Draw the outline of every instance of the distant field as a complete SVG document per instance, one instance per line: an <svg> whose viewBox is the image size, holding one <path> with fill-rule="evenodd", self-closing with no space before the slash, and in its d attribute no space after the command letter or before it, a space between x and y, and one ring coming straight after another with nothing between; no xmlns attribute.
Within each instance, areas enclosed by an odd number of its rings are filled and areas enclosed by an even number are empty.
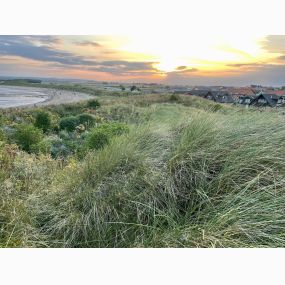
<svg viewBox="0 0 285 285"><path fill-rule="evenodd" d="M285 247L285 222L284 215L285 193L285 140L284 117L279 110L266 110L261 113L257 110L218 104L211 101L190 96L157 94L152 95L94 97L89 101L32 108L0 110L0 247Z"/></svg>

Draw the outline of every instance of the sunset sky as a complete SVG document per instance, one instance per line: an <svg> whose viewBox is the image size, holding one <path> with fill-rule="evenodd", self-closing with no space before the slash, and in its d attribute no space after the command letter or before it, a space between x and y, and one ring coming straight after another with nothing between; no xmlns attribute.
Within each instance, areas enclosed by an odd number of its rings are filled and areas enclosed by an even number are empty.
<svg viewBox="0 0 285 285"><path fill-rule="evenodd" d="M236 35L216 36L209 34L172 34L171 38L167 33L161 35L138 33L129 35L56 36L0 36L0 76L49 77L89 79L103 81L148 82L154 82L170 84L209 85L219 84L224 85L245 85L252 84L285 85L285 36L255 35Z"/></svg>

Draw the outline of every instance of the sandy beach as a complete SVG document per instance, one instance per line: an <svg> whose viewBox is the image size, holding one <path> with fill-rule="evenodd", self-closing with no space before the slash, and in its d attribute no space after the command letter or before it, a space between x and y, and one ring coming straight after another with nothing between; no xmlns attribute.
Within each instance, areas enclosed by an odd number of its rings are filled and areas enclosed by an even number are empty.
<svg viewBox="0 0 285 285"><path fill-rule="evenodd" d="M84 93L75 92L71 91L50 89L42 88L27 87L9 86L0 86L0 108L24 107L27 106L34 106L55 105L67 103L72 103L90 99L95 97Z"/></svg>

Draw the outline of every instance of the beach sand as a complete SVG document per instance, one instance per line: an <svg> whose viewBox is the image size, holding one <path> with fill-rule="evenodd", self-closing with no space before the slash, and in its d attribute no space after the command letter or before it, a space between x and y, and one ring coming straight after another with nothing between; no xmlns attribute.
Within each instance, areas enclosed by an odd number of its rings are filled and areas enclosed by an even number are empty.
<svg viewBox="0 0 285 285"><path fill-rule="evenodd" d="M82 101L94 98L94 96L91 96L85 93L74 92L72 91L60 90L41 88L28 87L8 86L0 86L0 108L23 107L31 106L35 106L55 105L67 103L73 103Z"/></svg>

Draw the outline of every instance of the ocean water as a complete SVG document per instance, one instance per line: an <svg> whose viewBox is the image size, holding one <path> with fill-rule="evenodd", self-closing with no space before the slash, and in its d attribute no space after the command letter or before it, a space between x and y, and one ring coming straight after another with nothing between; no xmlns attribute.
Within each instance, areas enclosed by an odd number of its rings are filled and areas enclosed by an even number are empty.
<svg viewBox="0 0 285 285"><path fill-rule="evenodd" d="M31 105L42 102L48 99L48 96L46 92L38 89L29 88L21 87L17 87L1 86L0 84L0 108L4 108L15 107L20 106Z"/></svg>

